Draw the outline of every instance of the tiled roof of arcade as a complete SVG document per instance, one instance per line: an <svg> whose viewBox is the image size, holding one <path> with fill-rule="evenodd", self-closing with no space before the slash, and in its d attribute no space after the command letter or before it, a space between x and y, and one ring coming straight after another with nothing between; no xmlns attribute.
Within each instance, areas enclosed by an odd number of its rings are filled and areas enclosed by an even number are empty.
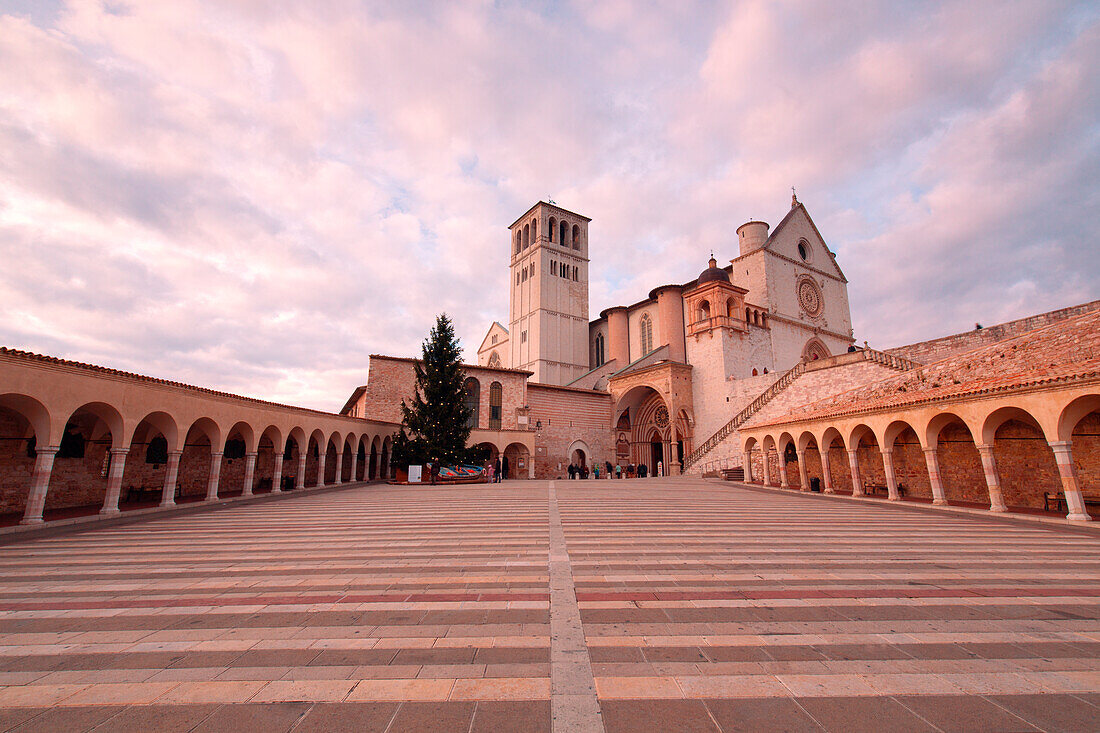
<svg viewBox="0 0 1100 733"><path fill-rule="evenodd" d="M746 428L883 411L945 400L1045 387L1061 382L1100 381L1100 308L1070 319L1029 331L1015 337L969 351L871 383L826 399L804 405L783 416L756 423L750 421Z"/></svg>
<svg viewBox="0 0 1100 733"><path fill-rule="evenodd" d="M124 371L96 365L63 359L0 346L0 355L17 359L58 366L64 368L95 372L98 374L119 377L125 379L161 385L187 391L196 392L208 395L242 401L260 405L332 417L349 417L341 414L269 401L206 388L188 384ZM372 419L370 422L386 422Z"/></svg>

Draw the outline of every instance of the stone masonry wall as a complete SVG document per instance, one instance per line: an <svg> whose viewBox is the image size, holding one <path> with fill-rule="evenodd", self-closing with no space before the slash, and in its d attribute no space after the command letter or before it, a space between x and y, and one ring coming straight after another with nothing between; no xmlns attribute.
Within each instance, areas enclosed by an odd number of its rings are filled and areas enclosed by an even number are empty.
<svg viewBox="0 0 1100 733"><path fill-rule="evenodd" d="M569 448L576 441L583 441L589 448L587 459L589 467L596 461L603 462L613 458L613 435L610 427L612 406L610 394L591 393L530 383L528 390L531 426L541 421L542 427L536 440L535 475L537 479L555 479L568 478L567 469L570 462Z"/></svg>
<svg viewBox="0 0 1100 733"><path fill-rule="evenodd" d="M929 364L974 349L1014 337L1031 330L1056 323L1081 314L1100 308L1100 300L1090 302L971 331L913 344L887 349L887 352L908 358L923 364Z"/></svg>

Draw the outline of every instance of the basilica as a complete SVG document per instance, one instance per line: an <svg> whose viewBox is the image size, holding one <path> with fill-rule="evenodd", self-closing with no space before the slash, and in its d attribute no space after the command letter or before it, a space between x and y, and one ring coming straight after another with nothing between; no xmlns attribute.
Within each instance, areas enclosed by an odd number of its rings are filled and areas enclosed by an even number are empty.
<svg viewBox="0 0 1100 733"><path fill-rule="evenodd" d="M992 511L1042 511L1085 522L1100 505L1100 300L918 343L877 350L854 342L845 274L804 206L794 196L775 228L760 220L742 223L730 251L713 253L690 282L657 283L636 302L589 311L589 217L540 200L514 221L500 242L509 266L509 313L489 326L473 364L463 365L472 443L508 461L510 479L563 479L574 466L646 465L649 475L723 477L777 488L988 508ZM401 401L413 395L415 360L406 355L372 354L363 380L339 411L323 412L0 347L0 525L28 525L137 511L167 511L180 504L389 479L393 436L401 425Z"/></svg>

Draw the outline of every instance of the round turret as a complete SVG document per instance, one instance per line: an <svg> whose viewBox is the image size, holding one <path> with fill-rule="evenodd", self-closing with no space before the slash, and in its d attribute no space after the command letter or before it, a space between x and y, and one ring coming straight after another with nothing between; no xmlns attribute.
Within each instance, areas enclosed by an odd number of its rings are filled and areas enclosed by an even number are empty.
<svg viewBox="0 0 1100 733"><path fill-rule="evenodd" d="M767 240L768 236L769 225L765 222L757 221L750 221L738 227L737 231L739 238L740 254L744 255L763 246Z"/></svg>

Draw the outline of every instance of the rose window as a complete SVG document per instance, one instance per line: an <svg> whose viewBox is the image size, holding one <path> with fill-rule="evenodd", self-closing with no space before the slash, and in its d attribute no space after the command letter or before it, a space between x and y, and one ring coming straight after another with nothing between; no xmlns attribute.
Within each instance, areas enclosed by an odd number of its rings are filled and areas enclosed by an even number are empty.
<svg viewBox="0 0 1100 733"><path fill-rule="evenodd" d="M811 316L816 316L820 314L823 308L823 298L821 292L816 283L809 279L802 279L798 286L798 297L800 305L805 312Z"/></svg>

